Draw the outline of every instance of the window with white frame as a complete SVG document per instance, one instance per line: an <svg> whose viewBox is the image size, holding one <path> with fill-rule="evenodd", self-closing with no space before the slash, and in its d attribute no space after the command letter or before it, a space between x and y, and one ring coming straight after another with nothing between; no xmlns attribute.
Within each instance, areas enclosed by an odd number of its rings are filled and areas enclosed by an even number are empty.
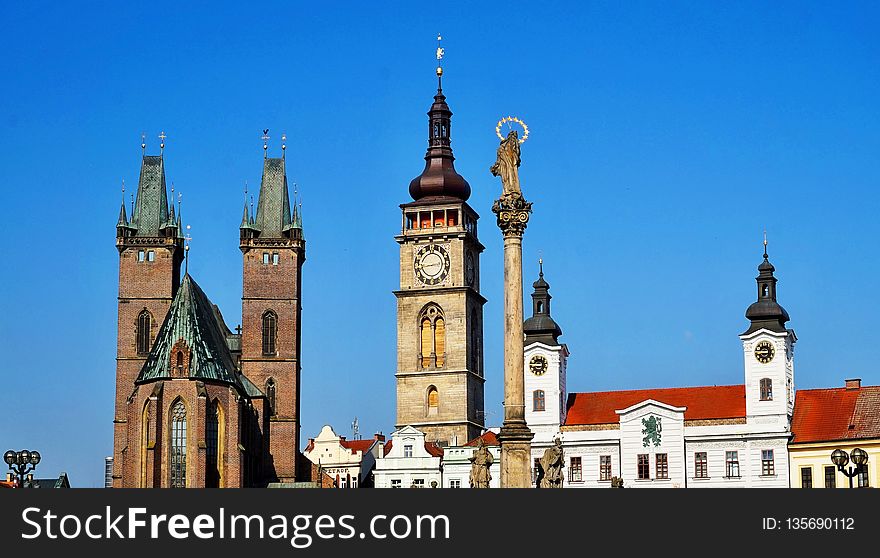
<svg viewBox="0 0 880 558"><path fill-rule="evenodd" d="M461 488L461 480L459 479L450 479L449 488Z"/></svg>
<svg viewBox="0 0 880 558"><path fill-rule="evenodd" d="M600 455L600 471L599 480L607 481L611 479L612 475L611 456L609 455Z"/></svg>
<svg viewBox="0 0 880 558"><path fill-rule="evenodd" d="M404 457L408 458L413 457L413 446L411 445L404 445Z"/></svg>
<svg viewBox="0 0 880 558"><path fill-rule="evenodd" d="M726 451L726 476L729 478L740 478L740 470L738 456L738 451Z"/></svg>
<svg viewBox="0 0 880 558"><path fill-rule="evenodd" d="M695 478L708 478L707 452L695 452L694 462L695 464Z"/></svg>
<svg viewBox="0 0 880 558"><path fill-rule="evenodd" d="M772 449L768 450L762 450L762 476L770 476L775 475L775 470L774 453Z"/></svg>

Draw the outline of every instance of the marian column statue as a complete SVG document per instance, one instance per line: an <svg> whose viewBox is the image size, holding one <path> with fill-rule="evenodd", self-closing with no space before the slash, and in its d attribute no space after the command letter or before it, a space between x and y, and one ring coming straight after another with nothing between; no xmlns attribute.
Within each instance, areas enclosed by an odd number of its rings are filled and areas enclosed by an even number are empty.
<svg viewBox="0 0 880 558"><path fill-rule="evenodd" d="M531 440L533 436L526 423L524 397L522 249L522 239L531 211L531 205L523 196L517 171L521 162L520 147L527 134L527 129L520 119L508 117L497 124L496 133L501 140L497 153L497 159L490 169L492 174L502 179L502 194L491 207L503 236L504 249L504 419L498 438L501 445L501 488L527 488L531 486ZM500 134L500 126L505 122L515 122L521 125L526 133L521 140L515 130L511 130L504 139Z"/></svg>

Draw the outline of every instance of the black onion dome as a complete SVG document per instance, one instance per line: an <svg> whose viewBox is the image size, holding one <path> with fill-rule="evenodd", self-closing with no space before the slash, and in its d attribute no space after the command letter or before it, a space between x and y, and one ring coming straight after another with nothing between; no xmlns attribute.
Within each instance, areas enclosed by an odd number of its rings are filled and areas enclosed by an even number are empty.
<svg viewBox="0 0 880 558"><path fill-rule="evenodd" d="M409 192L414 201L419 201L428 198L453 198L464 201L468 199L471 193L471 188L469 184L454 168L454 158L451 147L450 130L452 113L447 104L440 86L428 113L429 119L429 147L425 156L426 164L422 173L411 181L409 187Z"/></svg>
<svg viewBox="0 0 880 558"><path fill-rule="evenodd" d="M558 337L562 336L562 331L558 324L553 320L550 314L550 301L552 297L549 293L549 285L544 279L542 265L538 280L533 283L534 291L532 295L533 303L533 315L523 323L523 329L525 336L525 345L535 342L539 342L549 345L558 345Z"/></svg>
<svg viewBox="0 0 880 558"><path fill-rule="evenodd" d="M756 279L758 288L758 299L747 308L745 316L752 323L744 335L762 329L766 329L776 332L781 333L786 331L785 323L791 320L788 313L777 301L777 293L776 289L777 279L774 275L775 268L770 262L765 251L763 262L758 267L759 274Z"/></svg>

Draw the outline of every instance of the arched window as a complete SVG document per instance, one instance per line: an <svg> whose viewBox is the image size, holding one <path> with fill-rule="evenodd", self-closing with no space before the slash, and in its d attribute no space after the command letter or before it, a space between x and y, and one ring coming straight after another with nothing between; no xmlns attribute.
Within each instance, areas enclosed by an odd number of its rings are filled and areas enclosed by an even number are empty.
<svg viewBox="0 0 880 558"><path fill-rule="evenodd" d="M141 487L147 487L147 478L149 473L150 473L147 461L148 457L149 435L150 413L150 400L148 399L145 403L142 415L141 434Z"/></svg>
<svg viewBox="0 0 880 558"><path fill-rule="evenodd" d="M533 393L533 411L545 411L545 392L542 390L535 390Z"/></svg>
<svg viewBox="0 0 880 558"><path fill-rule="evenodd" d="M767 284L763 284L762 287L762 296L767 297L769 294L769 285Z"/></svg>
<svg viewBox="0 0 880 558"><path fill-rule="evenodd" d="M429 386L427 393L427 414L430 416L436 415L439 410L439 393L436 387L432 385L433 386Z"/></svg>
<svg viewBox="0 0 880 558"><path fill-rule="evenodd" d="M760 380L760 400L765 401L769 401L773 399L772 386L772 380L768 378L764 378Z"/></svg>
<svg viewBox="0 0 880 558"><path fill-rule="evenodd" d="M276 383L273 378L269 378L266 384L266 393L269 409L269 416L276 416Z"/></svg>
<svg viewBox="0 0 880 558"><path fill-rule="evenodd" d="M262 351L264 355L276 355L277 320L277 316L273 311L269 310L263 314L262 321Z"/></svg>
<svg viewBox="0 0 880 558"><path fill-rule="evenodd" d="M219 453L222 446L220 441L221 421L221 410L218 401L215 401L208 406L206 417L206 430L205 434L206 450L206 488L218 488L221 486L220 481L221 477Z"/></svg>
<svg viewBox="0 0 880 558"><path fill-rule="evenodd" d="M136 335L137 353L142 355L149 353L150 349L152 319L148 310L144 309L139 315L137 321L137 331Z"/></svg>
<svg viewBox="0 0 880 558"><path fill-rule="evenodd" d="M171 406L171 429L170 433L171 437L170 452L170 487L175 488L186 488L187 426L186 407L181 399L177 399Z"/></svg>
<svg viewBox="0 0 880 558"><path fill-rule="evenodd" d="M428 368L432 366L441 367L445 366L445 322L441 308L433 303L426 306L419 315L419 329L420 349L419 360L422 368Z"/></svg>
<svg viewBox="0 0 880 558"><path fill-rule="evenodd" d="M535 313L543 313L543 303L542 301L538 301L537 304L537 312Z"/></svg>

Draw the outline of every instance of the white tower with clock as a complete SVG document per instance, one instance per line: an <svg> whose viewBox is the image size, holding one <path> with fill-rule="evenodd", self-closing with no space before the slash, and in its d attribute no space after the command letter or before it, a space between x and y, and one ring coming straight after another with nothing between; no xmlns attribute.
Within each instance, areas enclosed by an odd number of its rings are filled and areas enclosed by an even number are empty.
<svg viewBox="0 0 880 558"><path fill-rule="evenodd" d="M534 291L532 295L533 315L524 322L523 328L525 336L524 349L524 362L525 418L530 430L535 434L532 443L533 450L542 452L560 432L560 426L565 420L567 396L566 391L566 367L569 354L567 346L557 340L562 333L561 329L551 317L549 285L544 278L542 261L539 261L540 270L538 280L533 283Z"/></svg>
<svg viewBox="0 0 880 558"><path fill-rule="evenodd" d="M413 201L402 205L401 233L395 237L400 246L400 287L394 293L397 298L397 429L412 426L425 434L426 440L446 444L463 444L482 434L485 420L484 399L482 307L485 302L479 291L479 257L484 248L477 238L477 213L466 203L471 191L468 182L455 171L450 141L451 114L440 86L438 69L438 89L429 113L429 145L424 172L410 182L409 191Z"/></svg>
<svg viewBox="0 0 880 558"><path fill-rule="evenodd" d="M775 268L768 260L765 241L764 261L758 266L759 274L757 278L758 298L746 311L746 316L751 322L750 326L740 337L743 343L745 367L745 387L747 423L757 425L765 425L771 429L789 430L794 404L794 348L797 338L794 331L784 326L790 319L788 313L777 301L777 280L774 275Z"/></svg>

